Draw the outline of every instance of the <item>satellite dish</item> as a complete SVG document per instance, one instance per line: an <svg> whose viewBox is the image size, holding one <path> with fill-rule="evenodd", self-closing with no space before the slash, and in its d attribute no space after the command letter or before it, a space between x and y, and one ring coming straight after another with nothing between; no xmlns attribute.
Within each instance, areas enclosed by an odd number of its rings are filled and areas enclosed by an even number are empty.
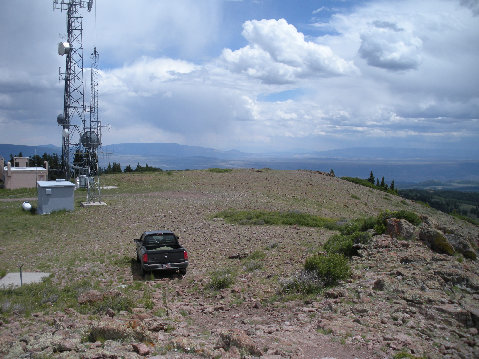
<svg viewBox="0 0 479 359"><path fill-rule="evenodd" d="M62 135L64 138L68 138L69 134L69 130L65 128L64 130L63 128Z"/></svg>
<svg viewBox="0 0 479 359"><path fill-rule="evenodd" d="M67 42L60 42L58 45L58 54L62 56L69 53L71 49L70 44Z"/></svg>
<svg viewBox="0 0 479 359"><path fill-rule="evenodd" d="M66 124L65 118L64 114L59 114L57 117L57 122L59 125L63 125Z"/></svg>
<svg viewBox="0 0 479 359"><path fill-rule="evenodd" d="M92 148L94 149L100 146L100 139L98 135L98 134L93 131L87 131L81 135L81 142L84 147L87 148Z"/></svg>

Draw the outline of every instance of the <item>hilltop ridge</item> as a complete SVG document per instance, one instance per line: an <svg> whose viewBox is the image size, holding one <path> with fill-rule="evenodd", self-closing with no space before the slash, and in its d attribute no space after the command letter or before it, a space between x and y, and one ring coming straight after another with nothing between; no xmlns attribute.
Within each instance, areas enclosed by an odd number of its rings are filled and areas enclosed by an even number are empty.
<svg viewBox="0 0 479 359"><path fill-rule="evenodd" d="M23 258L30 258L23 270L52 272L51 282L38 287L33 298L43 298L31 307L0 292L2 312L0 351L7 359L27 354L57 357L81 354L84 358L117 357L139 358L148 355L163 355L181 358L224 357L354 358L390 358L406 352L412 358L474 357L479 354L478 328L479 262L464 256L459 248L466 242L476 254L479 242L478 227L400 197L364 187L315 171L250 170L212 170L110 175L101 177L103 185L117 187L103 191L103 200L109 205L95 208L76 208L74 212L35 217L20 211L21 197L0 200L2 213L0 261L8 271L15 270ZM400 222L383 235L370 230L371 240L358 247L359 252L350 259L351 277L314 294L286 293L281 289L301 276L306 258L324 251L324 244L338 234L337 227L267 224L263 221L232 223L218 215L224 210L310 215L344 225L360 218L372 218L388 211L410 211L421 217L422 225ZM159 227L174 230L190 254L190 266L185 277L163 275L141 279L132 242L142 231ZM421 233L429 231L446 237L454 244L453 255L438 252Z"/></svg>

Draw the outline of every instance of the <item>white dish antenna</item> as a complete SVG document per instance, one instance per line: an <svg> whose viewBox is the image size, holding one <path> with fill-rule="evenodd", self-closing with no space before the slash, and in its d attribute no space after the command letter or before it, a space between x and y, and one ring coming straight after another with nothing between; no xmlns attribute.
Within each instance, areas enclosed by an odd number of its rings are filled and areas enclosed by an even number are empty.
<svg viewBox="0 0 479 359"><path fill-rule="evenodd" d="M58 45L58 54L62 56L69 53L71 49L70 44L67 42L60 42Z"/></svg>

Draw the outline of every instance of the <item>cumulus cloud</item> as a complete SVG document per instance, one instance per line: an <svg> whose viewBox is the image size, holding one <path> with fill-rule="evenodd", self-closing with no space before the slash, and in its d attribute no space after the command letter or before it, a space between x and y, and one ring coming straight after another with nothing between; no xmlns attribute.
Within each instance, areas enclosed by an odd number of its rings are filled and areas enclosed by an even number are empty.
<svg viewBox="0 0 479 359"><path fill-rule="evenodd" d="M467 0L405 0L400 2L368 1L347 10L319 9L315 13L322 22L318 27L304 26L304 34L286 20L243 20L236 16L234 26L219 29L217 14L225 3L219 0L164 2L140 0L136 7L125 1L106 0L98 3L98 45L102 78L100 82L100 116L103 124L111 124L112 130L103 132L104 144L124 142L169 142L248 151L284 150L301 147L310 150L334 147L398 143L434 140L440 143L451 138L475 138L479 137L478 55L479 28L474 12L474 2ZM59 143L62 134L55 120L63 105L63 90L57 76L58 66L65 67L64 59L55 54L59 31L65 31L64 15L27 0L18 0L20 7L10 2L0 14L0 42L3 50L0 54L0 142L33 143ZM226 49L206 53L211 41L217 43L241 36L247 42L245 46L228 43ZM88 31L94 27L90 13L85 19L85 55L91 49ZM17 21L23 16L36 22L26 27ZM243 33L226 33L242 25ZM129 27L117 19L129 19Z"/></svg>
<svg viewBox="0 0 479 359"><path fill-rule="evenodd" d="M246 21L243 25L242 35L250 44L238 50L224 49L222 55L222 59L225 66L232 71L245 74L251 77L259 79L266 83L275 84L290 83L302 78L324 76L322 77L342 75L355 72L356 68L353 64L335 55L329 47L305 40L304 35L284 19L259 20Z"/></svg>
<svg viewBox="0 0 479 359"><path fill-rule="evenodd" d="M369 65L393 71L416 69L419 65L421 61L422 41L412 33L400 27L398 24L386 21L375 20L366 31L361 34L361 45L359 49L359 53L363 59L365 59Z"/></svg>
<svg viewBox="0 0 479 359"><path fill-rule="evenodd" d="M186 61L177 60L168 58L157 58L143 57L130 65L126 65L120 68L101 72L102 76L102 90L106 93L127 93L131 95L149 96L155 94L164 82L178 79L178 77L191 72L198 68L198 66Z"/></svg>

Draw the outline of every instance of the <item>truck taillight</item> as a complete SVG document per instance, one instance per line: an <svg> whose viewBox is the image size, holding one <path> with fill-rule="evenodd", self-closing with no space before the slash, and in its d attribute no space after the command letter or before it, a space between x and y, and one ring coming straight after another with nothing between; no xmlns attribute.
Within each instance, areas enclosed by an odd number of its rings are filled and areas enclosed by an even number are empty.
<svg viewBox="0 0 479 359"><path fill-rule="evenodd" d="M184 260L188 260L188 255L187 251L184 251Z"/></svg>
<svg viewBox="0 0 479 359"><path fill-rule="evenodd" d="M148 262L148 256L146 252L144 255L143 253L143 257L142 260L143 258L143 262Z"/></svg>

